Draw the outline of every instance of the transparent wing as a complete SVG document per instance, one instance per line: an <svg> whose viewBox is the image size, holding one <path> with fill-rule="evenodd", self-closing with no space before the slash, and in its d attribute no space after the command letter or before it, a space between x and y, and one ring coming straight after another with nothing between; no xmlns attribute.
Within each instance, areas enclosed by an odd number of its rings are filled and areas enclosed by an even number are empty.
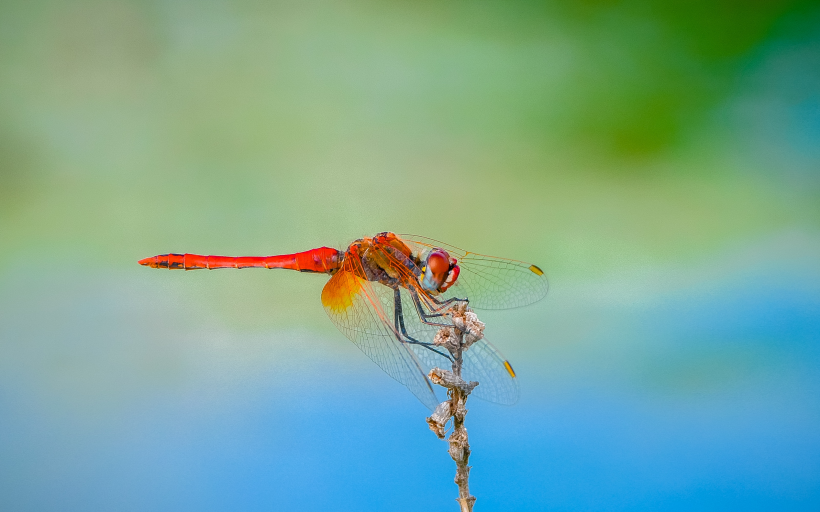
<svg viewBox="0 0 820 512"><path fill-rule="evenodd" d="M504 405L513 405L518 401L520 394L518 381L510 364L497 349L497 348L484 338L473 344L463 355L464 362L461 376L467 381L479 381L479 386L475 388L472 394L484 400Z"/></svg>
<svg viewBox="0 0 820 512"><path fill-rule="evenodd" d="M487 339L481 339L469 347L462 355L462 378L467 381L476 381L480 383L471 394L486 401L507 405L515 404L519 397L519 385L512 368L500 352ZM407 289L401 289L401 310L407 335L415 340L424 343L431 343L440 327L423 323L410 294ZM434 367L450 369L452 363L446 356L446 349L421 345L407 342L407 347L414 352L426 374ZM388 305L384 308L389 318L394 311L393 302L393 290L385 287L381 287L389 292L390 300L385 296L382 300ZM433 317L431 321L453 325L448 317ZM430 349L435 348L438 352ZM380 291L376 293L387 293Z"/></svg>
<svg viewBox="0 0 820 512"><path fill-rule="evenodd" d="M433 367L449 369L452 364L446 349L431 344L441 326L424 322L420 312L429 318L428 322L452 326L452 320L447 316L433 316L435 304L414 278L413 269L407 266L412 264L387 247L381 247L380 251L396 275L402 275L410 288L398 288L400 296L397 309L394 289L384 286L374 285L373 290L383 308L385 318L393 320L392 330L399 333L405 341L405 346L414 353L426 376ZM462 377L467 380L478 381L480 385L473 391L473 395L488 401L509 405L513 404L518 400L519 390L517 381L511 367L496 348L485 339L481 339L462 354ZM410 289L419 297L418 303L414 302Z"/></svg>
<svg viewBox="0 0 820 512"><path fill-rule="evenodd" d="M415 354L407 345L399 340L393 329L393 322L388 320L393 318L393 307L389 309L390 317L385 315L385 306L374 288L390 289L377 283L374 285L359 276L364 275L357 262L351 258L326 284L322 293L322 302L328 315L339 330L390 376L405 386L426 406L432 410L437 406L438 401L427 377L427 373Z"/></svg>
<svg viewBox="0 0 820 512"><path fill-rule="evenodd" d="M529 305L542 299L547 295L549 284L544 272L536 265L520 261L489 256L466 251L436 240L416 235L402 234L398 236L418 255L431 248L441 248L447 250L451 256L457 259L461 271L455 285L451 286L441 297L445 299L455 297L469 299L470 306L477 309L507 309Z"/></svg>

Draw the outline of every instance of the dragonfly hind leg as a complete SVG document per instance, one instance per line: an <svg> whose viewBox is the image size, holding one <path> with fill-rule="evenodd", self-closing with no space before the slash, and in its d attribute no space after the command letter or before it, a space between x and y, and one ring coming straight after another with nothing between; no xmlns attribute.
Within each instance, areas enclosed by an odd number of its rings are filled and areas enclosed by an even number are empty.
<svg viewBox="0 0 820 512"><path fill-rule="evenodd" d="M447 359L452 362L453 360L449 355L442 352L432 343L426 342L422 342L412 337L407 333L405 325L401 300L400 289L398 288L394 288L394 321L397 333L399 333L406 339L402 340L399 336L399 341L407 343L419 345Z"/></svg>

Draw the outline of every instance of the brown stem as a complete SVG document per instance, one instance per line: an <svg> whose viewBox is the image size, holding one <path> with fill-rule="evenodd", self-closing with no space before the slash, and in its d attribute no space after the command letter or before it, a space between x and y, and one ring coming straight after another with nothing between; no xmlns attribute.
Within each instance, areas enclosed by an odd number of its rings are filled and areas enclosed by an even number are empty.
<svg viewBox="0 0 820 512"><path fill-rule="evenodd" d="M439 405L434 413L427 420L430 428L443 440L447 421L453 418L453 431L448 439L450 456L455 461L457 468L455 482L459 489L458 503L462 512L472 512L476 498L469 493L469 473L471 468L468 464L471 451L468 440L468 434L464 422L467 413L466 402L469 395L478 382L466 382L461 378L462 354L468 347L464 342L464 331L459 328L443 328L435 339L446 340L445 345L451 354L453 359L452 372L434 367L428 376L432 382L447 388L449 400ZM463 316L466 310L450 312L456 324L456 316Z"/></svg>
<svg viewBox="0 0 820 512"><path fill-rule="evenodd" d="M457 500L461 507L462 512L471 512L476 498L470 495L468 482L470 469L468 462L471 451L469 446L467 430L463 423L467 410L465 406L467 395L460 388L453 388L451 392L451 402L454 406L453 421L454 429L449 438L449 454L456 464L457 468L455 482L459 489L459 496Z"/></svg>

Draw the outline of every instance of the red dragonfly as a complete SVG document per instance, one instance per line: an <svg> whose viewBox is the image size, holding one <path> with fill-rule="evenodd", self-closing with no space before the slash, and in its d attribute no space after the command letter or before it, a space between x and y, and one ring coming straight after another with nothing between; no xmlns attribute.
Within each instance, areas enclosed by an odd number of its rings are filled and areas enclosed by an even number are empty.
<svg viewBox="0 0 820 512"><path fill-rule="evenodd" d="M138 261L148 267L186 270L228 268L282 268L314 273L325 273L332 276L323 289L321 299L329 317L344 334L389 375L407 387L427 408L434 409L439 402L427 377L433 367L447 367L453 360L444 348L432 343L436 333L442 326L453 327L446 310L460 302L478 309L505 309L529 305L545 297L548 290L548 282L542 270L533 264L468 252L429 238L385 232L354 241L344 251L323 247L293 254L262 257L234 257L185 254L164 254ZM490 342L482 337L463 353L462 375L465 380L480 382L473 394L488 401L511 405L518 400L519 388L512 366Z"/></svg>

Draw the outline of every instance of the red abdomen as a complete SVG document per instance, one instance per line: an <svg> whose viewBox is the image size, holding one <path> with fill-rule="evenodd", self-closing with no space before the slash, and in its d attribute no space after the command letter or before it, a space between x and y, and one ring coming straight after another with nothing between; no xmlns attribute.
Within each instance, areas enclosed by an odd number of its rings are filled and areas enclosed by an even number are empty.
<svg viewBox="0 0 820 512"><path fill-rule="evenodd" d="M138 262L142 265L157 268L192 270L200 269L237 268L280 268L296 270L303 272L332 273L340 267L343 254L338 250L326 247L315 249L294 254L259 257L237 257L184 254L166 254L143 259Z"/></svg>

